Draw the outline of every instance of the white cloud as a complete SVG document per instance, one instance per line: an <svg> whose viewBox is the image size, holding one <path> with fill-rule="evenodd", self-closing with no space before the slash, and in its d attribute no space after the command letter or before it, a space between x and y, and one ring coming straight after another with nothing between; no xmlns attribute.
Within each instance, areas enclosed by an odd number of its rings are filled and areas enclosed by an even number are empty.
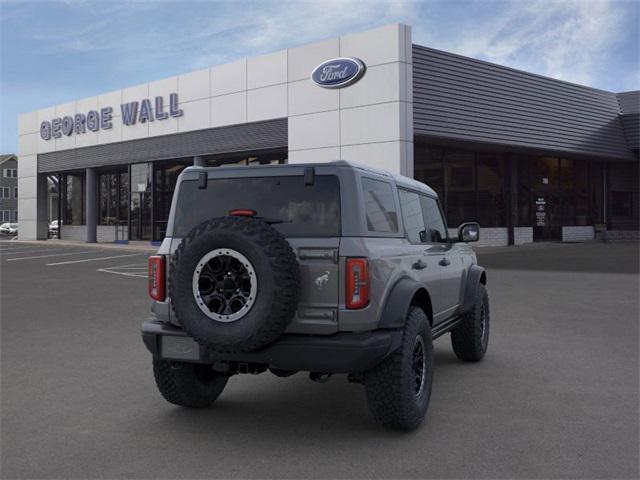
<svg viewBox="0 0 640 480"><path fill-rule="evenodd" d="M607 70L608 58L628 32L628 28L635 28L637 33L638 25L629 27L629 12L638 7L636 3L611 0L566 0L562 1L535 0L524 2L513 2L501 5L491 18L481 21L471 17L453 34L443 37L435 37L432 32L418 28L414 40L421 44L419 36L434 47L572 82L589 85L606 83L603 77L612 73ZM635 63L637 71L637 59L629 59Z"/></svg>

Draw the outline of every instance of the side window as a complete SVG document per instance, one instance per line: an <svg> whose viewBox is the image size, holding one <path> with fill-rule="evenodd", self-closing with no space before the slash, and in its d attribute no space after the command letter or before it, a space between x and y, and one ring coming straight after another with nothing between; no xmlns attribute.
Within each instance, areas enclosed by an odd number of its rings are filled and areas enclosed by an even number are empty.
<svg viewBox="0 0 640 480"><path fill-rule="evenodd" d="M366 178L362 178L362 185L364 197L366 219L368 231L392 233L398 232L398 227L397 214L391 185L385 182Z"/></svg>
<svg viewBox="0 0 640 480"><path fill-rule="evenodd" d="M420 195L421 205L427 232L427 241L432 242L443 242L447 241L447 229L441 211L437 202L434 198Z"/></svg>
<svg viewBox="0 0 640 480"><path fill-rule="evenodd" d="M415 243L423 243L427 240L425 222L422 211L420 196L416 193L399 189L399 193L401 208L401 212L405 229L410 242Z"/></svg>

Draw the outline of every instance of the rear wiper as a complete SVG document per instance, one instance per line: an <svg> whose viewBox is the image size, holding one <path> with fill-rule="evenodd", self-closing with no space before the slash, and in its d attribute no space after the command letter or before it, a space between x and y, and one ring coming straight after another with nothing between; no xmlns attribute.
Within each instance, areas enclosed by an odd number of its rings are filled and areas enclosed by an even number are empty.
<svg viewBox="0 0 640 480"><path fill-rule="evenodd" d="M292 223L292 221L273 218L269 218L261 217L255 216L257 217L252 217L254 218L262 221L270 225L274 224L291 223Z"/></svg>

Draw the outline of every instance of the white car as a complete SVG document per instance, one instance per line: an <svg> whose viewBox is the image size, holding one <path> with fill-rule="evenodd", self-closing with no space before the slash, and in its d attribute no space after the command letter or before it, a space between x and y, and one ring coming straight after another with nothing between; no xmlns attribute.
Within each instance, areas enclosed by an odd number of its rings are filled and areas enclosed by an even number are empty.
<svg viewBox="0 0 640 480"><path fill-rule="evenodd" d="M49 227L49 238L58 238L59 230L59 222L58 220L54 220L50 222Z"/></svg>
<svg viewBox="0 0 640 480"><path fill-rule="evenodd" d="M0 234L9 235L14 236L12 235L17 235L18 231L18 224L16 223L5 223L1 225L0 226Z"/></svg>

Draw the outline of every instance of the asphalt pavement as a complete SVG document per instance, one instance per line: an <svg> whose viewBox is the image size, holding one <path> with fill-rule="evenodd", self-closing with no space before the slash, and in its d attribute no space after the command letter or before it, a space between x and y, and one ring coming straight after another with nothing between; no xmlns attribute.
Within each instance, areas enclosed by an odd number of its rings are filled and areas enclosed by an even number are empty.
<svg viewBox="0 0 640 480"><path fill-rule="evenodd" d="M326 384L313 383L303 374L281 379L270 374L234 376L211 410L185 410L166 403L155 390L150 357L140 340L139 327L149 310L145 268L148 252L117 248L0 241L0 412L0 478L107 478L638 478L639 414L638 244L553 244L479 250L480 263L487 267L492 314L490 349L483 363L463 364L451 352L448 335L436 341L436 367L431 405L424 426L412 433L389 432L375 423L367 410L363 388L336 375Z"/></svg>

